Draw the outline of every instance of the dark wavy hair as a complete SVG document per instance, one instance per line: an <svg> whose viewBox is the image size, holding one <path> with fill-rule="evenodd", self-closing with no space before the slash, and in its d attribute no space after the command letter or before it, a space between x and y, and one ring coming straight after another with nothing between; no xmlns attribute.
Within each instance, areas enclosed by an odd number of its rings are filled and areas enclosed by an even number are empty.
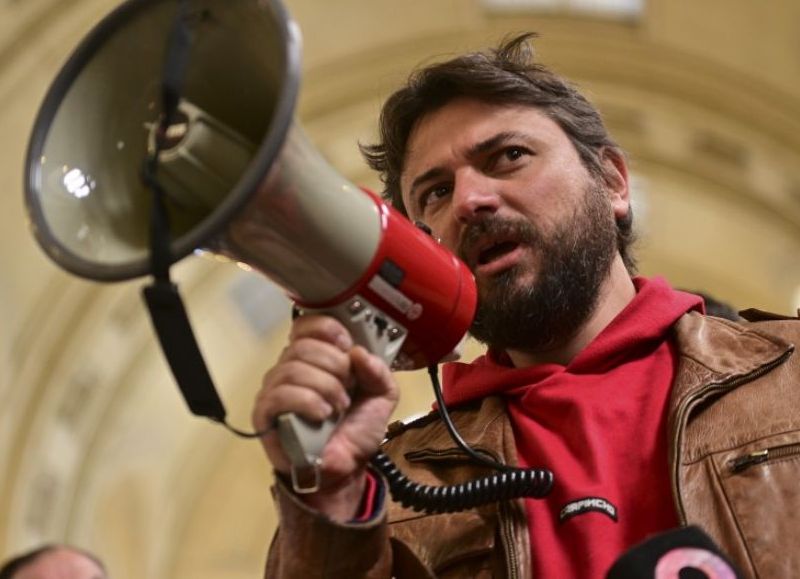
<svg viewBox="0 0 800 579"><path fill-rule="evenodd" d="M611 138L596 108L579 92L562 78L535 61L532 41L536 33L524 33L504 41L498 48L485 52L470 53L414 71L405 85L390 96L383 106L379 123L379 142L359 147L370 167L378 172L384 185L384 197L402 212L407 213L401 197L400 182L408 140L417 122L426 115L439 109L457 98L470 98L491 104L531 106L540 110L560 126L575 147L583 164L596 180L607 180L601 157L602 149L623 158L623 152ZM627 216L617 220L617 246L628 269L632 274L637 266L629 248L633 244L632 213L629 208Z"/></svg>

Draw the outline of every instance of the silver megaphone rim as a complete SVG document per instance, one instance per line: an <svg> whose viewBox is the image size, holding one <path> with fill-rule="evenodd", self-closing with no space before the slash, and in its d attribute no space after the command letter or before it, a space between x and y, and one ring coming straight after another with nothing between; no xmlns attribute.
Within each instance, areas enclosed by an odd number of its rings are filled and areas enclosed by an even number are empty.
<svg viewBox="0 0 800 579"><path fill-rule="evenodd" d="M79 75L97 52L115 32L139 12L166 0L126 0L101 20L83 39L62 67L50 86L36 116L27 150L24 180L25 203L35 237L47 255L66 270L78 276L100 281L120 281L148 275L152 271L149 256L111 265L105 265L82 258L62 243L49 227L40 203L40 159L54 119L65 96ZM269 128L248 167L231 191L214 211L190 231L171 243L172 263L177 262L215 237L245 205L279 155L292 122L300 85L301 69L301 32L279 0L258 0L259 7L272 11L283 49L283 78L277 92L274 111Z"/></svg>

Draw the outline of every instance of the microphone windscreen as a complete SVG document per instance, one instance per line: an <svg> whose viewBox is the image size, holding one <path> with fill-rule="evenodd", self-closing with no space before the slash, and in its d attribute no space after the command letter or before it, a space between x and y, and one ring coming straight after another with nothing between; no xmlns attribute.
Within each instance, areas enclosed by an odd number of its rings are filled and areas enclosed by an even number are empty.
<svg viewBox="0 0 800 579"><path fill-rule="evenodd" d="M691 526L671 530L654 536L631 548L617 560L606 575L606 579L742 579L745 577L722 552L706 533L697 527Z"/></svg>

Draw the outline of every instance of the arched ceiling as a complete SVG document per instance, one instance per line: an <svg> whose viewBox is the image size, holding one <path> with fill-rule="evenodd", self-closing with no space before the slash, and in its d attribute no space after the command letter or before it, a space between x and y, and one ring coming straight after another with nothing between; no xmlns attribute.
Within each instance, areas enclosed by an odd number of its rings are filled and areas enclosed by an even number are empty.
<svg viewBox="0 0 800 579"><path fill-rule="evenodd" d="M766 11L748 0L649 0L641 17L618 20L561 12L489 12L478 0L407 0L400 11L395 0L293 0L287 4L305 34L304 82L297 114L318 147L340 171L356 182L379 186L358 157L355 142L371 140L380 103L414 66L442 55L488 46L512 31L537 30L542 36L536 47L543 61L579 84L601 108L613 133L629 152L634 170L643 272L666 275L675 285L703 289L742 306L754 305L787 312L800 304L800 105L800 52L795 29L800 5L792 0L774 1ZM1 325L0 363L0 545L6 554L45 540L67 540L101 553L117 578L244 578L258 575L275 521L269 494L270 473L256 443L239 441L213 425L189 416L155 344L138 295L140 282L101 286L66 275L47 260L29 236L22 199L21 178L25 147L36 110L51 79L73 46L116 3L108 0L0 0L0 123L6 136L0 143L0 172L10 189L0 200ZM263 370L276 358L287 328L287 304L278 291L255 275L208 259L192 258L175 268L196 328L234 422L244 426ZM400 417L426 409L431 397L423 379L403 374Z"/></svg>

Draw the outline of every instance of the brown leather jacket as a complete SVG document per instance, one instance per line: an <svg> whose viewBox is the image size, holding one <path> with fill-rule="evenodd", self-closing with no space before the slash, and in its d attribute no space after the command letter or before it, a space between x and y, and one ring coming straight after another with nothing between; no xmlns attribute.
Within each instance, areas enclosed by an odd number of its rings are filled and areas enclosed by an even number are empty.
<svg viewBox="0 0 800 579"><path fill-rule="evenodd" d="M675 505L682 523L700 525L749 576L767 579L800 577L800 355L794 354L794 343L800 343L800 320L785 318L740 325L690 312L680 319L673 330L680 357L669 410L670 464ZM335 525L306 508L279 484L275 491L282 522L272 544L266 572L267 578L507 578L531 578L528 529L522 501L513 501L455 514L424 515L387 500L387 514L368 524ZM392 424L385 450L412 480L430 484L451 484L486 474L457 450L440 422L432 414L409 425ZM508 463L515 463L516 450L509 420L500 398L486 398L481 402L452 411L452 417L463 437L472 445Z"/></svg>

